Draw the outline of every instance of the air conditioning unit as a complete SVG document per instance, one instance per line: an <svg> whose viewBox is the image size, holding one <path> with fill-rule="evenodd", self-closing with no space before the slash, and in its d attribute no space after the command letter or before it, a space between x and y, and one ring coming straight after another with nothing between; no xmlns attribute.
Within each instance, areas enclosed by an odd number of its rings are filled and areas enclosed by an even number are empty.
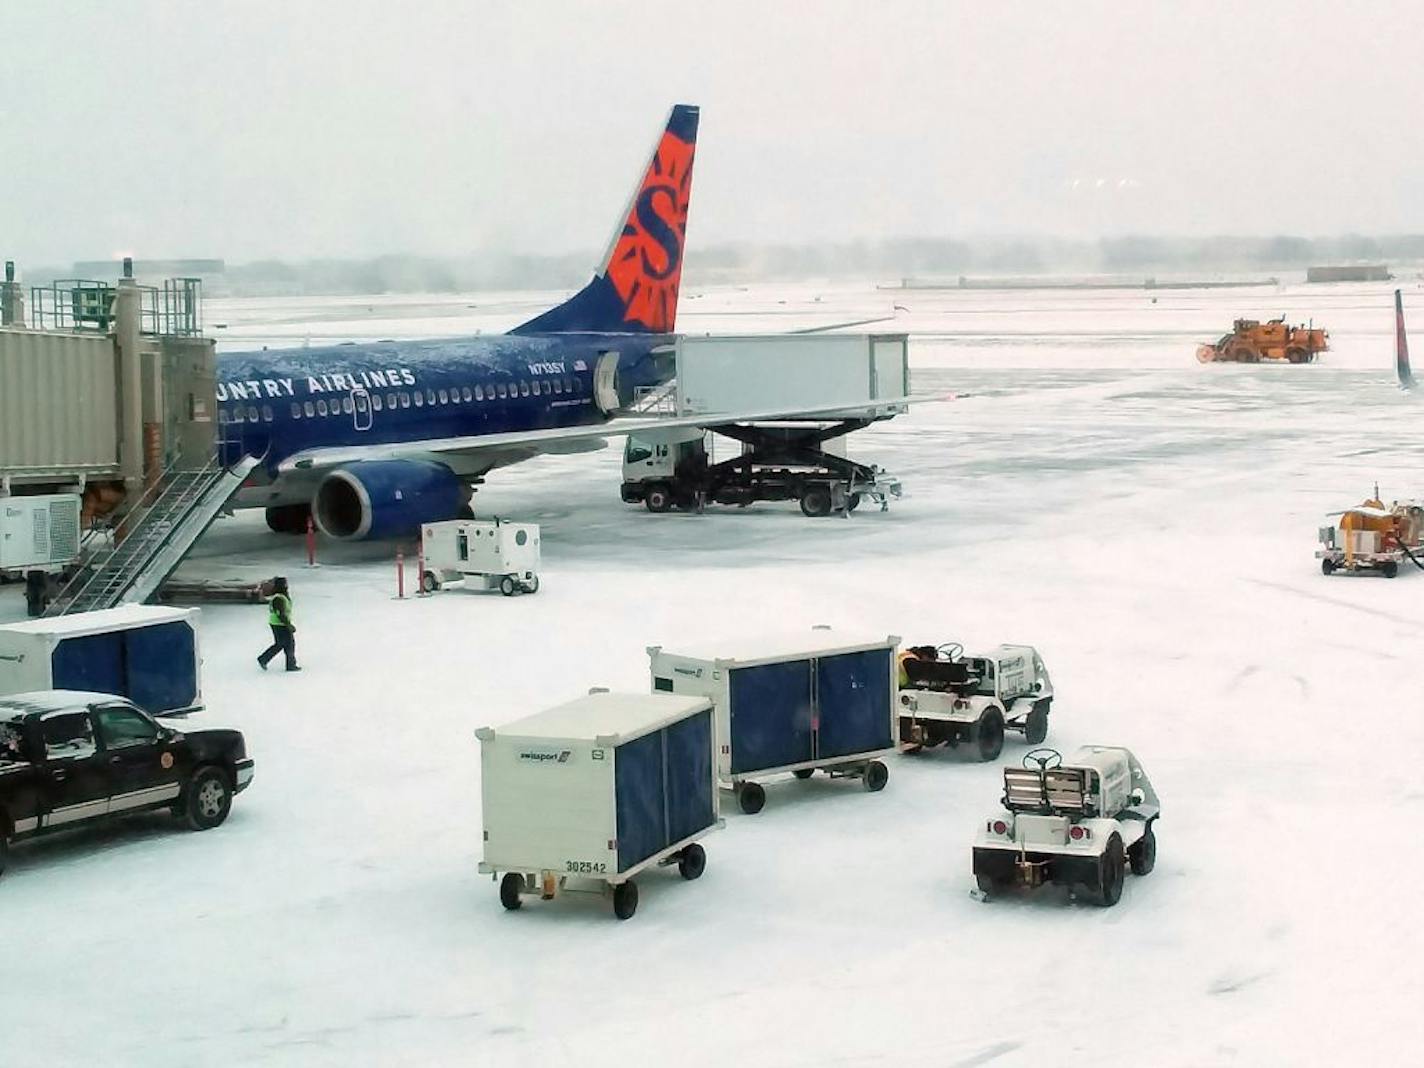
<svg viewBox="0 0 1424 1068"><path fill-rule="evenodd" d="M56 567L73 561L79 554L81 499L77 494L44 495L0 497L0 569L15 570Z"/></svg>

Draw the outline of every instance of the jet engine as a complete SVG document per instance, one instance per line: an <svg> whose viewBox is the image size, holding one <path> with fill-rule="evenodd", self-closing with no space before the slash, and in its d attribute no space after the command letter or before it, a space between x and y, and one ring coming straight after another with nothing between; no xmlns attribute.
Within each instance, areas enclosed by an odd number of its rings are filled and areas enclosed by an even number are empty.
<svg viewBox="0 0 1424 1068"><path fill-rule="evenodd" d="M311 509L321 532L340 540L384 539L414 535L423 524L457 518L469 497L463 481L443 465L429 461L401 460L374 460L354 463L328 474L319 486Z"/></svg>

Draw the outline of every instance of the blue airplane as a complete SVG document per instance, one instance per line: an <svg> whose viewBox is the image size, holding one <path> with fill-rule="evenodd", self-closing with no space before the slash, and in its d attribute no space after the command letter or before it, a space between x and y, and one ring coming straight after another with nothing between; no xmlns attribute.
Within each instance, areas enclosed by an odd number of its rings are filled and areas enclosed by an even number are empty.
<svg viewBox="0 0 1424 1068"><path fill-rule="evenodd" d="M699 117L696 106L676 105L671 113L598 271L585 287L562 303L503 335L222 354L217 363L219 433L229 458L247 454L263 460L233 502L239 508L262 507L274 532L305 531L309 515L326 535L345 540L407 536L425 523L468 516L472 489L489 471L544 453L590 451L604 446L610 422L643 389L667 383L674 373L669 343L675 324Z"/></svg>

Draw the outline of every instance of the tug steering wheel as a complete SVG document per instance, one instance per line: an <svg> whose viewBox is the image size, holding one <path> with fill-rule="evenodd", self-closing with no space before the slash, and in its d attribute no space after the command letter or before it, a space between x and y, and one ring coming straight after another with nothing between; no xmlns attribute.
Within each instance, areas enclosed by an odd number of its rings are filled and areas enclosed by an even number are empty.
<svg viewBox="0 0 1424 1068"><path fill-rule="evenodd" d="M1062 756L1058 751L1051 748L1044 747L1034 749L1025 754L1022 760L1022 766L1029 770L1037 770L1041 772L1061 766L1062 762Z"/></svg>
<svg viewBox="0 0 1424 1068"><path fill-rule="evenodd" d="M964 648L961 643L951 641L943 644L936 648L936 652L942 659L950 661L956 660L963 654Z"/></svg>

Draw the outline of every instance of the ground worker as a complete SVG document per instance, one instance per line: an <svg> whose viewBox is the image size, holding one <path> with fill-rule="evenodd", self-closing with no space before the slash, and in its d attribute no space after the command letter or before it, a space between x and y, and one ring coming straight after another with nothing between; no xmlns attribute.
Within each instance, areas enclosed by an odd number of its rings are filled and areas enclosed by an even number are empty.
<svg viewBox="0 0 1424 1068"><path fill-rule="evenodd" d="M294 634L295 628L292 619L292 605L286 578L279 575L272 580L272 594L269 604L269 623L273 637L273 644L258 657L258 664L265 671L269 662L280 652L285 655L286 670L290 672L302 670L296 663Z"/></svg>
<svg viewBox="0 0 1424 1068"><path fill-rule="evenodd" d="M908 648L901 653L897 659L898 669L898 688L906 688L909 684L909 679L905 664L907 660L918 660L933 661L937 659L937 649L933 646L915 646Z"/></svg>

